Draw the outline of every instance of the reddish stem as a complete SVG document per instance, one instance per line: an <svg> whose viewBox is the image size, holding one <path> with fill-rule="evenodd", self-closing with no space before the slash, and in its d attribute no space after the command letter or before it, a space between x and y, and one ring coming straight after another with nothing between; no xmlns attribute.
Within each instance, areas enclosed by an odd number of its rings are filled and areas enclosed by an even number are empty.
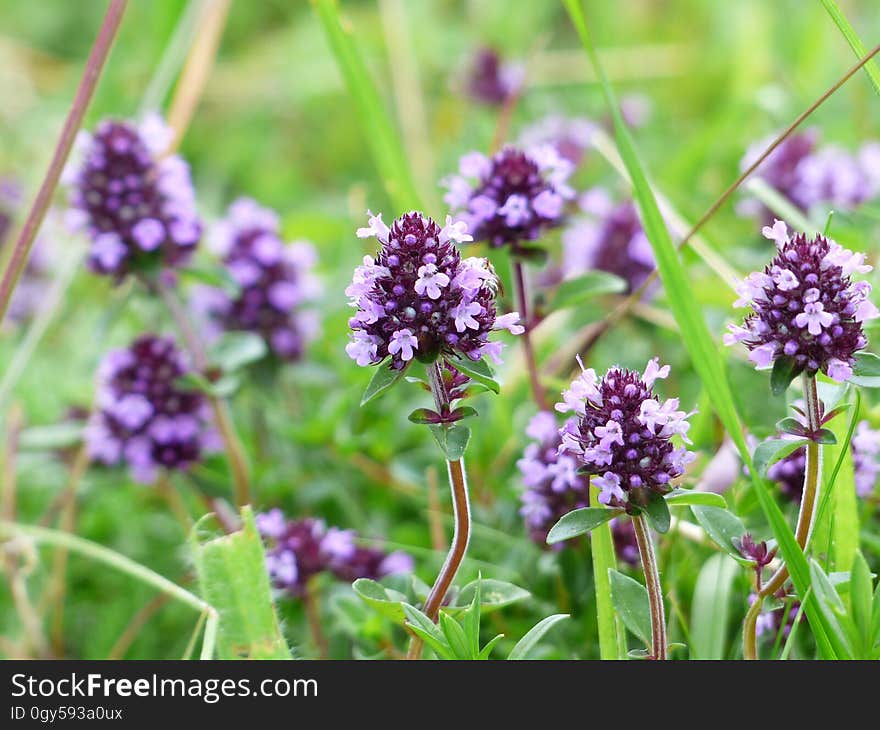
<svg viewBox="0 0 880 730"><path fill-rule="evenodd" d="M128 0L112 0L103 20L100 30L91 50L82 78L53 154L50 165L16 242L0 282L0 322L4 318L14 290L27 263L35 237L42 224L78 131L95 89L102 70L116 35Z"/></svg>

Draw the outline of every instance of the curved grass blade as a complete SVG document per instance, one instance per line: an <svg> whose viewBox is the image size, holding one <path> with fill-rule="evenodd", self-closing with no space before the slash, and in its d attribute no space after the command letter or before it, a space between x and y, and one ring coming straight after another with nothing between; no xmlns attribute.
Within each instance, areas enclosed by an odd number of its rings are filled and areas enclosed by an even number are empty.
<svg viewBox="0 0 880 730"><path fill-rule="evenodd" d="M861 58L868 52L856 33L854 29L835 2L831 0L821 0L822 4L845 38L857 57ZM864 69L877 93L880 94L880 67L872 60L865 64Z"/></svg>

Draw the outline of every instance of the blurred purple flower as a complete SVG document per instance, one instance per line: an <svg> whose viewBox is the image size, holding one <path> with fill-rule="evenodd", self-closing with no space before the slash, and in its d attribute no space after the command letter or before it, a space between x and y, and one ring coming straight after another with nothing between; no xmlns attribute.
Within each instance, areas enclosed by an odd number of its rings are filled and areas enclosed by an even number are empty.
<svg viewBox="0 0 880 730"><path fill-rule="evenodd" d="M474 240L487 242L494 247L509 245L514 253L520 252L522 243L537 239L548 229L559 226L564 218L566 203L575 196L567 180L573 169L572 163L562 157L553 145L546 144L526 151L508 145L490 159L478 152L471 152L461 158L458 175L452 175L442 182L449 189L444 199L457 214L457 219L465 223Z"/></svg>
<svg viewBox="0 0 880 730"><path fill-rule="evenodd" d="M201 459L203 454L219 449L219 438L210 422L210 408L201 392L186 389L178 384L178 379L190 370L183 356L171 338L143 334L127 348L114 350L107 354L99 367L95 409L86 429L86 441L90 458L108 465L126 462L134 479L142 483L154 482L160 469L185 470Z"/></svg>
<svg viewBox="0 0 880 730"><path fill-rule="evenodd" d="M672 489L672 481L683 475L685 467L695 456L684 447L675 448L671 437L678 435L687 444L688 418L691 414L678 410L679 399L660 400L653 392L655 380L669 376L669 366L660 367L656 358L647 363L644 374L613 367L600 379L593 369L582 369L582 373L563 394L563 402L555 405L559 412L573 411L578 418L562 429L563 450L577 456L581 464L593 475L592 484L601 490L599 502L616 507L625 507L631 502L643 506L650 490L663 495Z"/></svg>
<svg viewBox="0 0 880 730"><path fill-rule="evenodd" d="M809 239L803 233L789 236L786 224L777 220L772 227L764 226L763 235L777 243L777 255L763 271L750 274L736 289L740 297L734 304L738 307L751 307L753 312L747 316L743 326L730 324L724 340L728 346L742 341L750 351L749 359L760 369L770 368L776 360L784 357L791 358L797 371L806 371L811 376L820 370L835 381L843 382L852 375L853 355L867 345L861 322L880 316L879 310L868 300L872 285L864 281L853 282L850 276L870 271L863 254L850 252L821 234Z"/></svg>
<svg viewBox="0 0 880 730"><path fill-rule="evenodd" d="M110 275L120 279L129 273L158 266L173 267L186 263L201 237L202 226L196 210L195 197L188 166L179 155L165 155L171 139L171 131L157 115L150 115L138 126L126 121L103 120L93 134L81 132L62 178L70 191L70 208L67 214L67 224L73 230L84 230L92 240L88 264L95 273Z"/></svg>
<svg viewBox="0 0 880 730"><path fill-rule="evenodd" d="M520 146L525 149L531 149L549 144L555 148L559 155L575 166L579 165L583 160L585 154L592 144L593 136L597 128L595 123L585 118L579 117L569 117L554 114L544 118L526 128L520 136Z"/></svg>
<svg viewBox="0 0 880 730"><path fill-rule="evenodd" d="M504 104L508 99L518 93L524 80L524 67L520 63L504 62L496 51L487 47L478 50L473 59L468 73L467 84L467 90L470 97L475 100L484 104L495 106Z"/></svg>
<svg viewBox="0 0 880 730"><path fill-rule="evenodd" d="M339 580L350 582L358 578L377 580L387 575L412 572L413 559L402 552L386 553L380 550L358 546L355 532L332 527L328 528L323 521L311 518L287 521L281 511L276 508L256 516L257 528L267 545L266 564L273 586L299 598L306 590L309 579L320 573L329 572Z"/></svg>
<svg viewBox="0 0 880 730"><path fill-rule="evenodd" d="M610 523L615 551L618 559L631 566L637 566L640 562L640 555L634 526L631 519L625 518L613 518Z"/></svg>
<svg viewBox="0 0 880 730"><path fill-rule="evenodd" d="M497 277L483 258L460 258L456 243L472 240L463 223L453 223L449 217L443 228L419 212L411 212L394 221L390 228L377 216L370 215L368 227L357 230L360 238L376 236L381 246L376 258L366 255L345 292L357 313L348 321L354 334L345 351L362 366L377 364L390 355L392 369L402 370L417 356L422 360L456 352L475 361L485 354L497 361L502 345L488 340L491 330L507 329L516 334L523 332L517 312L498 316L495 307Z"/></svg>
<svg viewBox="0 0 880 730"><path fill-rule="evenodd" d="M839 210L850 210L880 194L880 159L880 144L868 141L855 155L833 144L817 149L818 133L814 128L800 134L794 134L785 139L756 170L757 175L799 209L806 212L818 205L829 206ZM769 222L773 215L757 200L748 197L739 204L738 211L744 215L756 215ZM772 135L750 146L740 163L743 170L753 164L773 140Z"/></svg>
<svg viewBox="0 0 880 730"><path fill-rule="evenodd" d="M199 286L193 293L192 306L218 330L254 332L262 337L270 351L280 360L293 361L301 358L305 346L317 333L317 318L314 311L304 309L304 305L316 298L320 287L311 273L316 259L315 249L308 242L296 242L286 246L280 237L278 219L274 212L259 206L253 199L241 198L229 207L226 218L218 222L211 231L210 245L221 258L240 291L234 297L220 289Z"/></svg>
<svg viewBox="0 0 880 730"><path fill-rule="evenodd" d="M645 234L635 205L628 201L615 205L603 189L595 188L581 195L579 205L586 215L575 218L562 234L563 254L563 269L566 278L574 278L592 270L600 270L616 275L628 282L629 293L640 287L656 266L651 246Z"/></svg>
<svg viewBox="0 0 880 730"><path fill-rule="evenodd" d="M520 512L524 519L531 539L536 543L546 547L546 538L549 531L562 516L575 509L589 506L589 487L588 478L577 473L579 465L574 456L558 451L562 442L557 422L553 413L544 411L536 414L529 423L525 433L535 441L528 444L522 458L517 461L525 489L521 496L522 505ZM561 549L564 543L557 543L553 549Z"/></svg>

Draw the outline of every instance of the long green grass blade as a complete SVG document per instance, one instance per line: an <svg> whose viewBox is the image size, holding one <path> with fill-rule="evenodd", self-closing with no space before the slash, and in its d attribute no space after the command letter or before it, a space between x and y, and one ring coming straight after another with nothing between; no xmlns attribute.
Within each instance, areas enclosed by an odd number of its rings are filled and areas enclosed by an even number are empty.
<svg viewBox="0 0 880 730"><path fill-rule="evenodd" d="M859 544L859 522L858 505L855 488L854 469L851 446L852 433L858 418L859 404L857 400L849 420L838 416L827 425L837 438L837 444L824 446L823 487L825 494L822 500L814 534L816 554L826 553L830 558L829 570L846 572L851 569ZM826 497L828 501L828 509L824 509Z"/></svg>
<svg viewBox="0 0 880 730"><path fill-rule="evenodd" d="M590 537L597 608L597 618L601 660L622 658L618 652L619 645L616 619L611 594L611 587L608 570L617 568L610 524L606 522L593 530ZM591 486L591 504L598 504L599 489Z"/></svg>
<svg viewBox="0 0 880 730"><path fill-rule="evenodd" d="M419 196L400 137L358 50L347 22L343 25L337 0L312 0L314 6L330 45L355 107L352 114L359 122L387 192L397 211L401 212L420 207Z"/></svg>
<svg viewBox="0 0 880 730"><path fill-rule="evenodd" d="M858 58L864 57L868 52L851 25L834 0L821 0L822 4L843 35ZM880 69L874 59L865 64L864 69L877 93L880 94Z"/></svg>
<svg viewBox="0 0 880 730"><path fill-rule="evenodd" d="M718 416L737 448L745 464L752 467L751 458L726 376L724 363L710 334L682 263L663 220L645 171L640 162L629 130L622 118L614 92L602 67L588 31L580 0L562 0L580 37L602 87L613 121L615 137L621 157L629 173L647 237L652 247L673 314L680 327L683 341ZM799 596L805 596L810 583L810 573L806 559L783 515L754 469L750 468L753 484L761 506L771 525ZM821 656L831 658L837 656L827 623L813 597L808 597L806 610Z"/></svg>

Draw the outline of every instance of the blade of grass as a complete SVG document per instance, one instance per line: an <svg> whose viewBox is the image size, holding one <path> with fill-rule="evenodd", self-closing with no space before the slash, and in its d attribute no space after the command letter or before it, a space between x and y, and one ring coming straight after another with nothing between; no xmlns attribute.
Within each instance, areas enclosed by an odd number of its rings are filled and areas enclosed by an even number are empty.
<svg viewBox="0 0 880 730"><path fill-rule="evenodd" d="M828 426L837 438L837 444L825 446L825 483L823 487L825 493L817 518L815 535L816 539L815 549L817 553L825 552L830 558L830 570L847 572L851 569L859 543L859 520L851 445L852 436L858 419L860 400L858 393L848 422L840 417L832 420Z"/></svg>
<svg viewBox="0 0 880 730"><path fill-rule="evenodd" d="M617 626L611 594L611 585L608 571L617 567L610 524L606 522L593 530L590 538L595 586L600 653L601 660L611 660L623 658L618 653L618 644ZM590 486L591 504L598 504L599 491L596 487Z"/></svg>
<svg viewBox="0 0 880 730"><path fill-rule="evenodd" d="M311 0L328 40L355 107L355 116L359 121L378 170L392 203L400 212L419 207L419 197L400 137L392 122L353 38L349 23L343 24L337 0Z"/></svg>
<svg viewBox="0 0 880 730"><path fill-rule="evenodd" d="M798 594L804 597L810 584L810 572L805 557L785 519L753 465L726 376L724 364L708 330L699 305L695 298L683 265L664 222L646 175L637 155L629 130L622 118L614 92L602 68L594 46L589 36L581 4L578 0L562 0L580 37L597 74L611 113L618 149L630 175L646 234L652 246L660 275L674 315L681 329L682 339L719 418L736 446L751 475L756 494L776 537ZM842 646L834 646L835 639L814 598L805 601L808 617L822 657L842 656L845 652Z"/></svg>
<svg viewBox="0 0 880 730"><path fill-rule="evenodd" d="M820 0L822 4L845 38L857 57L862 57L866 54L867 50L855 31L834 0ZM864 69L877 93L880 94L880 69L874 60L865 64Z"/></svg>

